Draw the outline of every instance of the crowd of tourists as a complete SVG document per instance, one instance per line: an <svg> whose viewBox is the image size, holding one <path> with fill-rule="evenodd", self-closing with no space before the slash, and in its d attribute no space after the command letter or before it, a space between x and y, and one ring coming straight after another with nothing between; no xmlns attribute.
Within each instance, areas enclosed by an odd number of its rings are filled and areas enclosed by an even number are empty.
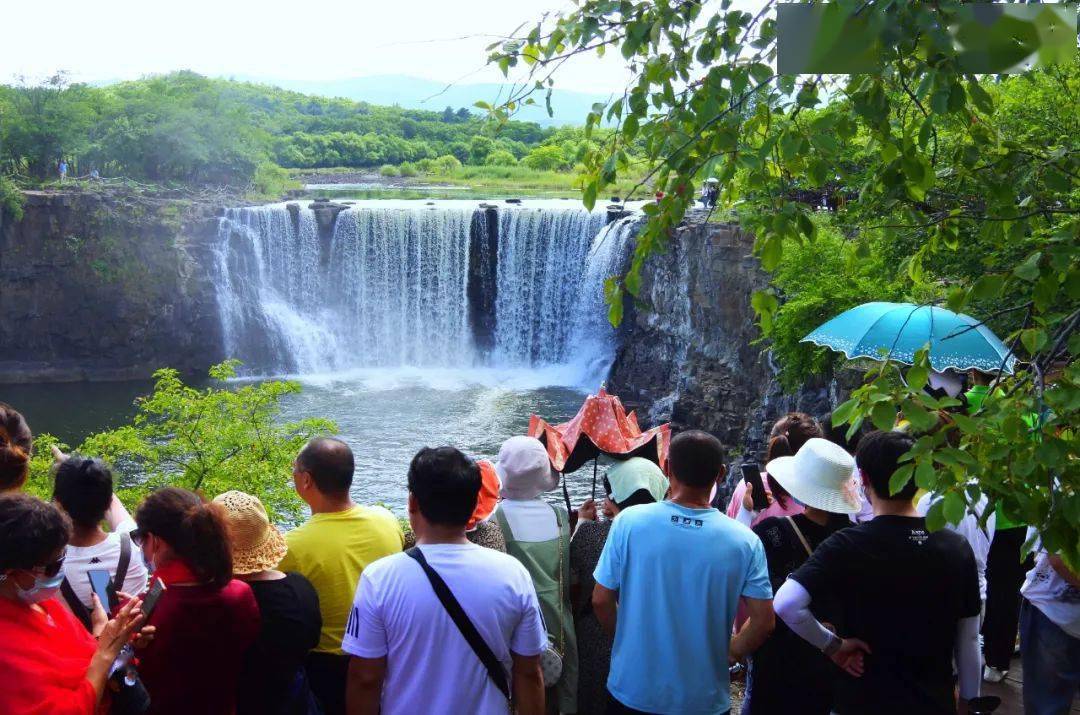
<svg viewBox="0 0 1080 715"><path fill-rule="evenodd" d="M758 481L741 479L727 504L728 460L716 436L685 430L670 440L666 470L640 456L612 464L603 479L605 498L570 511L547 497L560 482L540 440L510 437L492 464L448 446L420 449L408 468L407 530L390 510L353 503L354 455L345 441L313 438L293 461L292 480L311 517L283 534L256 496L233 490L212 498L171 486L152 491L130 514L115 495L112 468L98 458L55 452L53 499L47 502L23 493L32 446L31 431L18 411L0 404L0 713L147 713L334 715L442 713L728 713L732 678L746 668L742 713L975 713L982 681L999 679L1009 667L1019 626L1026 712L1035 715L1067 713L1080 685L1080 580L1057 556L1038 547L1026 572L1019 557L1026 532L984 504L957 526L931 533L923 516L932 503L911 482L896 491L889 482L914 439L902 429L853 436L805 414L787 414L774 425Z"/></svg>

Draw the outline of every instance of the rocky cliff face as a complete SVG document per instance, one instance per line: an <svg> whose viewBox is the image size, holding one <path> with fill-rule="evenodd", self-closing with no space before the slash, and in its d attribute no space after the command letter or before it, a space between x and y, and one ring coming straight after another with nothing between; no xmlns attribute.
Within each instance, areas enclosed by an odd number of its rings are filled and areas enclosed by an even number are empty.
<svg viewBox="0 0 1080 715"><path fill-rule="evenodd" d="M642 275L641 305L628 315L609 383L613 392L641 411L643 426L670 420L676 429L691 428L707 430L721 439L733 459L746 454L762 455L771 422L789 410L801 410L819 417L830 411L844 393L831 378L806 387L795 394L784 394L774 376L766 344L754 344L760 337L749 300L753 291L764 287L768 279L751 253L754 239L733 224L695 223L676 230L668 253L650 258Z"/></svg>
<svg viewBox="0 0 1080 715"><path fill-rule="evenodd" d="M217 227L216 208L181 199L157 199L60 192L30 192L22 221L0 216L0 382L98 380L144 377L161 367L170 366L186 371L201 371L220 358L220 330L213 289L200 266L213 259L209 252Z"/></svg>

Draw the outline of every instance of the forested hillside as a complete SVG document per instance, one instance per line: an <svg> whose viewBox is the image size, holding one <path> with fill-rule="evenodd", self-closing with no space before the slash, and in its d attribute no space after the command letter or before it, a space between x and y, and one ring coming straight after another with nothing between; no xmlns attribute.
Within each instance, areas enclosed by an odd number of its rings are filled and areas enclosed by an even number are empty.
<svg viewBox="0 0 1080 715"><path fill-rule="evenodd" d="M61 74L40 85L0 85L0 175L14 175L27 182L55 178L61 159L67 163L70 176L85 176L91 172L143 181L242 186L262 183L290 168L402 166L402 173L452 169L460 164L513 165L522 160L528 167L543 170L570 170L588 147L582 129L545 129L533 123L509 122L497 128L463 108L448 107L441 112L385 107L355 101L310 96L263 85L208 78L187 71L100 87L69 85Z"/></svg>

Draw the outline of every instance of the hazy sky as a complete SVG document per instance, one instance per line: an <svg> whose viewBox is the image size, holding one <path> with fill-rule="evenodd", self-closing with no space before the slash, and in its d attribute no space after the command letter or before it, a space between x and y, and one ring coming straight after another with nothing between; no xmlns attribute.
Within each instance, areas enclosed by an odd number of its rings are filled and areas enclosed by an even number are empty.
<svg viewBox="0 0 1080 715"><path fill-rule="evenodd" d="M309 3L241 0L19 0L5 4L3 38L0 42L0 82L8 82L17 74L38 78L64 68L78 81L134 78L144 74L186 69L217 76L239 75L289 79L332 79L381 74L403 74L444 81L476 82L499 81L502 75L494 68L485 68L486 45L546 11L568 6L561 0L321 0ZM621 57L616 51L605 59L581 58L574 67L559 72L559 88L606 93L626 83Z"/></svg>

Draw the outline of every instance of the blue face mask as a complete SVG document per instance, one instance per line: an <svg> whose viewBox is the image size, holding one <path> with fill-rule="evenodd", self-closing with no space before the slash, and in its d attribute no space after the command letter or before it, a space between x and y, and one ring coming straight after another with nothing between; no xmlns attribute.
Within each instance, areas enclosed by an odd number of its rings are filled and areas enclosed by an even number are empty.
<svg viewBox="0 0 1080 715"><path fill-rule="evenodd" d="M56 596L64 579L64 573L61 571L51 577L43 575L35 576L34 584L28 589L23 589L17 582L12 581L15 587L17 597L29 606L40 603ZM7 575L0 578L6 579Z"/></svg>

